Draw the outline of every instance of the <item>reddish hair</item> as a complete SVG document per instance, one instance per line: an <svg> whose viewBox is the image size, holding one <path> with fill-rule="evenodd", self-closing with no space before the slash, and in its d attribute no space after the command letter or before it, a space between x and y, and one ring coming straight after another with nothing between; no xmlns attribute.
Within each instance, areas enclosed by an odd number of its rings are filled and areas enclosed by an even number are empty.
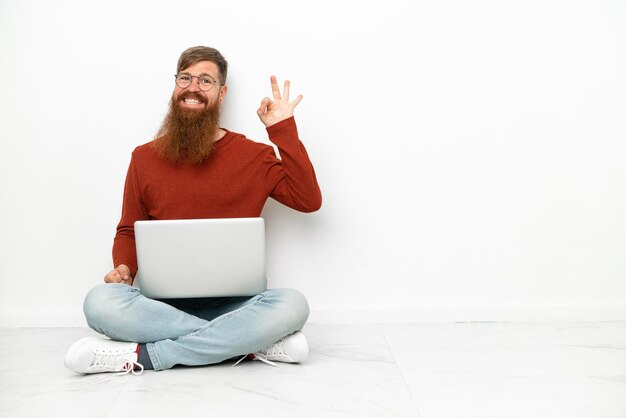
<svg viewBox="0 0 626 418"><path fill-rule="evenodd" d="M177 74L198 62L203 61L209 61L215 63L218 67L220 73L219 76L221 83L225 83L227 75L228 63L218 50L210 47L202 46L195 46L187 49L180 55L177 66Z"/></svg>

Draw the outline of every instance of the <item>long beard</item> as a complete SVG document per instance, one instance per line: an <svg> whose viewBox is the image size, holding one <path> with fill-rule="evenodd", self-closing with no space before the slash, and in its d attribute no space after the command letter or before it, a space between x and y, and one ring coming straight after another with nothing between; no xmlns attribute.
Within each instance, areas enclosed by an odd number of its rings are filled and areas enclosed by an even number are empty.
<svg viewBox="0 0 626 418"><path fill-rule="evenodd" d="M164 158L175 164L187 159L196 165L201 165L213 152L215 139L218 134L220 111L217 99L202 110L192 110L181 108L179 101L184 98L195 98L206 104L205 98L193 93L184 93L179 96L177 101L172 98L168 112L152 144L153 148Z"/></svg>

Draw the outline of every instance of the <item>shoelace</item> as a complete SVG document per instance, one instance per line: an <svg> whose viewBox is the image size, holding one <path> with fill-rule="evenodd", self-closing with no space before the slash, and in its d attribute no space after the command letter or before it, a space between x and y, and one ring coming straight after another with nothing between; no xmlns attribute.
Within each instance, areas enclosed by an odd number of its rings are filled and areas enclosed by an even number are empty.
<svg viewBox="0 0 626 418"><path fill-rule="evenodd" d="M268 357L275 356L284 356L283 345L284 338L267 348L267 350L262 350L261 352L257 352L245 355L238 360L232 367L236 366L240 363L247 357L252 356L252 360L258 360L264 363L275 367L279 367L277 364L269 360L268 361Z"/></svg>
<svg viewBox="0 0 626 418"><path fill-rule="evenodd" d="M144 369L143 365L139 363L130 361L123 358L125 354L121 353L116 354L106 353L96 353L94 360L91 366L96 366L115 367L123 359L122 367L123 371L116 374L117 375L125 375L131 373L134 375L141 375ZM135 372L135 366L139 366L140 370L139 372Z"/></svg>
<svg viewBox="0 0 626 418"><path fill-rule="evenodd" d="M266 357L277 356L285 356L285 354L283 348L283 343L285 339L286 338L283 338L276 343L272 345L266 350L265 350L258 354L265 355Z"/></svg>
<svg viewBox="0 0 626 418"><path fill-rule="evenodd" d="M123 372L118 373L115 375L125 375L129 373L133 373L132 374L137 376L142 374L144 369L144 366L139 363L135 362L126 361L123 366L126 370ZM135 366L139 366L141 371L137 372L135 370Z"/></svg>
<svg viewBox="0 0 626 418"><path fill-rule="evenodd" d="M241 363L245 358L249 357L253 359L254 360L259 360L264 363L274 367L279 367L277 364L267 359L267 357L261 353L257 352L255 353L247 354L243 356L234 364L230 367L234 367Z"/></svg>

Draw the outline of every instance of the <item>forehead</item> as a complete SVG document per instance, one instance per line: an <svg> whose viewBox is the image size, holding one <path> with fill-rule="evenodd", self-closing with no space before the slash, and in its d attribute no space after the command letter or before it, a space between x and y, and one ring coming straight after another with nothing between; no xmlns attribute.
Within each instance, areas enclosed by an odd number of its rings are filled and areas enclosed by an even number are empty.
<svg viewBox="0 0 626 418"><path fill-rule="evenodd" d="M184 72L193 75L207 74L212 76L216 79L219 74L219 70L218 66L214 63L210 61L200 61L180 71L181 73Z"/></svg>

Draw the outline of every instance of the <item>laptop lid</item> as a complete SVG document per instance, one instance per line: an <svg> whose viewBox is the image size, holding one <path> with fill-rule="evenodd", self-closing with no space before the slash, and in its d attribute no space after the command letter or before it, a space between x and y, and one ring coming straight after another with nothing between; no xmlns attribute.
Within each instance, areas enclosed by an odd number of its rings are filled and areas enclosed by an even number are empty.
<svg viewBox="0 0 626 418"><path fill-rule="evenodd" d="M147 297L160 299L235 296L251 296L266 290L267 283L265 275L265 231L263 218L226 218L222 219L200 219L137 221L134 225L138 266L138 271L133 285L140 288L142 293Z"/></svg>

